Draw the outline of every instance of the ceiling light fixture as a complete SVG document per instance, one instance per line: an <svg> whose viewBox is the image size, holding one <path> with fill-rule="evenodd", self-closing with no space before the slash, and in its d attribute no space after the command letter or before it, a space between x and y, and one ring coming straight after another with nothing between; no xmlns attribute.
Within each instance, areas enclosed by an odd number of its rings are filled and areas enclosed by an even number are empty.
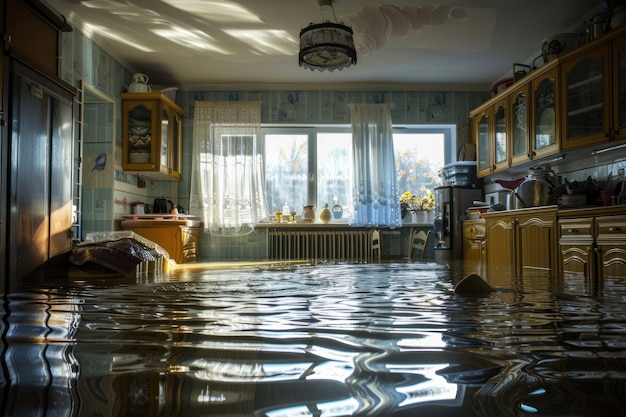
<svg viewBox="0 0 626 417"><path fill-rule="evenodd" d="M335 23L331 22L327 20L323 23L315 24L311 23L308 27L301 29L300 36L300 42L299 63L300 67L321 71L328 70L332 72L337 69L341 70L352 65L356 65L357 57L353 39L353 30L349 27L337 21L332 4L332 0L318 0L318 7L323 15L325 11L332 11Z"/></svg>

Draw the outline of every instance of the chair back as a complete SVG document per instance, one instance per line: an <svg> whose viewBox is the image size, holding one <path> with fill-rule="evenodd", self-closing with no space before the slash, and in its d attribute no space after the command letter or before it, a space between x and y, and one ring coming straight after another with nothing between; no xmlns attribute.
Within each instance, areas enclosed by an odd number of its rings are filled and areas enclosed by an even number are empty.
<svg viewBox="0 0 626 417"><path fill-rule="evenodd" d="M381 260L381 245L380 234L379 230L374 230L372 231L371 242L371 251L370 253L371 257L371 261L372 259L373 261L375 249L377 252L378 261L380 264Z"/></svg>
<svg viewBox="0 0 626 417"><path fill-rule="evenodd" d="M419 256L421 260L425 258L426 249L430 235L430 231L426 232L423 229L418 231L413 231L410 238L408 254L408 260L411 261L415 249L419 250Z"/></svg>

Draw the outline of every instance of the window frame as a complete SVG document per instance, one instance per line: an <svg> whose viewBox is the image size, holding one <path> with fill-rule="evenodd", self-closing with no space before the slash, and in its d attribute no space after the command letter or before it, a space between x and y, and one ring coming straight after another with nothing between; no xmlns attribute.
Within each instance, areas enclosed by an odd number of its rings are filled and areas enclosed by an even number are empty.
<svg viewBox="0 0 626 417"><path fill-rule="evenodd" d="M264 158L263 172L266 173L265 142L266 135L308 135L307 155L308 159L307 176L307 199L318 208L317 193L317 133L352 133L351 124L336 124L330 125L326 124L316 125L283 125L265 124L261 126L260 145ZM444 166L456 161L457 153L457 137L456 132L457 126L453 124L435 125L393 125L393 133L406 134L444 134Z"/></svg>

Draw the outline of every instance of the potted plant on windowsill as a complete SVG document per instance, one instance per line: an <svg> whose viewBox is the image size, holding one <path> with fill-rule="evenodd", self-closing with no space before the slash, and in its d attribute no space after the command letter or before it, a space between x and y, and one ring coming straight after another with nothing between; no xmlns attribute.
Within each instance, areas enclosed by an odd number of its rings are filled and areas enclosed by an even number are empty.
<svg viewBox="0 0 626 417"><path fill-rule="evenodd" d="M422 185L421 195L415 195L408 191L402 194L400 201L403 223L432 223L435 205L435 201L433 192Z"/></svg>

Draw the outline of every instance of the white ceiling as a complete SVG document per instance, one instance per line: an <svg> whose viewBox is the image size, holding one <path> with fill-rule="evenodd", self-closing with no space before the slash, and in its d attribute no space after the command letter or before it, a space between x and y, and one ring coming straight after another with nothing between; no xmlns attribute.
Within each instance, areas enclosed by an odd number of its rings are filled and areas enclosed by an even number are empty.
<svg viewBox="0 0 626 417"><path fill-rule="evenodd" d="M358 54L358 65L340 71L328 72L311 71L298 67L299 31L310 24L335 19L332 14L319 10L316 0L236 0L222 1L198 0L46 0L72 25L93 39L132 71L144 72L150 76L150 82L177 86L182 89L221 88L285 88L296 86L301 89L385 87L390 88L453 86L468 89L484 89L511 71L514 63L529 62L539 53L542 40L551 35L566 31L583 31L582 22L603 9L599 0L386 0L334 0L335 17L354 28Z"/></svg>

